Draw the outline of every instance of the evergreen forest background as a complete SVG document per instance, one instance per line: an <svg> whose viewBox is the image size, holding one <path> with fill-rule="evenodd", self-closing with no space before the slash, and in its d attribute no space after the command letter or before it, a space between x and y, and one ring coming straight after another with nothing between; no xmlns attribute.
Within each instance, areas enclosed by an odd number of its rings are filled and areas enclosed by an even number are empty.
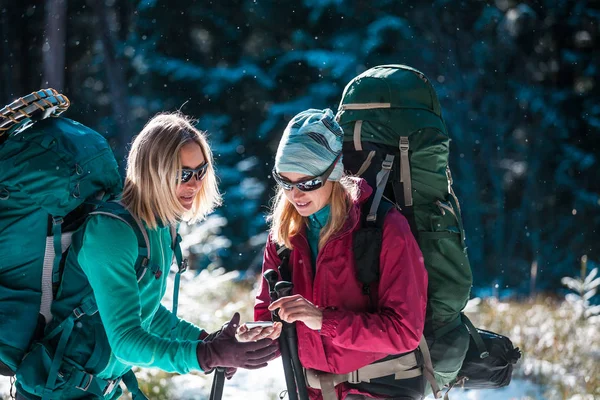
<svg viewBox="0 0 600 400"><path fill-rule="evenodd" d="M493 1L329 0L268 1L258 0L195 1L187 0L64 0L26 1L0 0L0 105L41 88L52 87L67 95L73 104L64 115L100 131L110 142L122 166L132 137L158 112L179 110L197 119L199 128L208 131L225 204L196 231L191 226L186 237L195 269L218 268L255 272L260 268L267 227L265 217L274 184L270 176L276 145L289 118L307 108L332 108L335 113L345 84L366 69L379 64L407 64L424 72L434 83L451 137L451 163L455 189L461 201L476 294L514 294L525 296L537 291L562 292L561 276L578 275L583 255L589 269L600 261L600 168L600 50L599 41L600 0Z"/></svg>

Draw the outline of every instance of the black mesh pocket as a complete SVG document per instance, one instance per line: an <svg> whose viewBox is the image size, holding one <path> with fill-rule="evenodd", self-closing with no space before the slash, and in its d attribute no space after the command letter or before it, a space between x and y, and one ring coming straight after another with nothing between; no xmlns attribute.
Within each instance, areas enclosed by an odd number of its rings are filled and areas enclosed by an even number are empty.
<svg viewBox="0 0 600 400"><path fill-rule="evenodd" d="M518 347L516 349L510 339L504 336L488 331L477 329L489 353L486 358L480 358L480 354L475 343L471 337L468 351L458 376L457 381L466 378L461 386L468 389L500 388L506 386L510 383L514 366L521 357L521 353Z"/></svg>

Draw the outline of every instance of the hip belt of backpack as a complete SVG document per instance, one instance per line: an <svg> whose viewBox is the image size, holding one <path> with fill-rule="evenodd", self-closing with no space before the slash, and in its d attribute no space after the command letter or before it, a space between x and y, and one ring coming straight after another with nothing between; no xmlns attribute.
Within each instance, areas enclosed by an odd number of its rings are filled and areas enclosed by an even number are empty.
<svg viewBox="0 0 600 400"><path fill-rule="evenodd" d="M421 337L419 348L423 356L423 366L419 368L419 364L415 352L412 352L398 358L368 365L346 374L336 374L328 373L312 369L304 369L307 386L314 389L320 389L322 392L323 400L338 400L335 388L336 385L347 382L351 384L357 384L362 382L369 383L371 379L394 375L395 380L407 379L414 378L423 375L431 385L436 398L441 397L441 393L433 375L433 368L427 344L424 337Z"/></svg>

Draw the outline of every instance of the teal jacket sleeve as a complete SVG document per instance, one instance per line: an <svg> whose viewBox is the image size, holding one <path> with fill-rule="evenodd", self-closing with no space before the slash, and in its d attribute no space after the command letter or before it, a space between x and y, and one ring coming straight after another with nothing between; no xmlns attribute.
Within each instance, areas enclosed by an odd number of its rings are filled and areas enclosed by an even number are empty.
<svg viewBox="0 0 600 400"><path fill-rule="evenodd" d="M172 314L172 312L167 309L161 304L158 309L152 321L150 328L151 332L163 338L170 338L173 318L177 318L175 337L181 340L197 340L200 338L203 331L193 324L178 318Z"/></svg>
<svg viewBox="0 0 600 400"><path fill-rule="evenodd" d="M88 221L81 248L78 256L78 260L91 285L110 346L116 358L125 364L149 367L157 367L168 372L187 373L193 370L201 370L196 355L197 340L170 340L150 332L142 326L142 311L143 306L134 266L137 258L137 240L133 231L127 224L115 218L99 215L93 217Z"/></svg>

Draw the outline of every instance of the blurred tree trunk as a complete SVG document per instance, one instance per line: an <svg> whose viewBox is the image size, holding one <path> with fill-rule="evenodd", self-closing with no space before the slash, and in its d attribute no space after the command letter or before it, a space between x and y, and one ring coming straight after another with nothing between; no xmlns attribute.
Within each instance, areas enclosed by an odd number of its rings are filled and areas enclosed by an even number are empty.
<svg viewBox="0 0 600 400"><path fill-rule="evenodd" d="M131 120L126 87L127 84L124 63L118 58L116 42L118 38L113 27L116 25L111 22L110 16L113 12L105 1L96 1L94 0L89 2L95 11L97 28L96 31L99 36L104 54L104 62L108 86L110 93L113 116L118 133L116 135L118 143L116 152L117 160L123 160L125 146L133 133L131 130Z"/></svg>
<svg viewBox="0 0 600 400"><path fill-rule="evenodd" d="M43 66L42 87L51 87L59 91L64 91L65 55L65 51L67 0L47 0L45 12L45 30L44 34L45 38L42 48L43 56Z"/></svg>
<svg viewBox="0 0 600 400"><path fill-rule="evenodd" d="M0 108L3 107L4 103L8 103L12 97L11 95L12 91L13 79L10 67L10 57L11 51L10 46L12 42L9 37L10 30L8 28L8 11L0 12L0 35L1 57L2 60L0 74L0 94L1 98L0 103ZM6 1L0 0L0 10L6 10Z"/></svg>
<svg viewBox="0 0 600 400"><path fill-rule="evenodd" d="M0 75L0 108L14 100L21 93L19 83L20 62L22 61L20 57L21 47L19 44L21 38L15 30L11 29L11 25L10 21L15 19L21 9L9 0L0 0Z"/></svg>

